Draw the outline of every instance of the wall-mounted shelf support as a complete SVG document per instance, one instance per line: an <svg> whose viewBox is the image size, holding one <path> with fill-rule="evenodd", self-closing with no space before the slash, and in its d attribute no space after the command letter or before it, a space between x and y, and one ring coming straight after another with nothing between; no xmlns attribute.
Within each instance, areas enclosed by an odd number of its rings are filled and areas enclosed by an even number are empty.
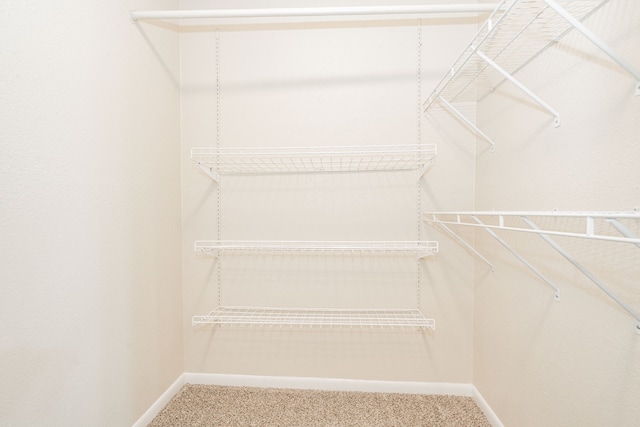
<svg viewBox="0 0 640 427"><path fill-rule="evenodd" d="M612 292L605 284L591 273L552 239L544 233L540 233L539 236L559 253L595 284L621 307L636 319L636 330L640 325L640 315ZM524 216L521 218L530 228L537 231L541 231L539 227L531 220Z"/></svg>
<svg viewBox="0 0 640 427"><path fill-rule="evenodd" d="M524 85L482 52L474 47L472 47L476 55L479 57L500 74L516 86L528 96L554 116L554 126L557 127L560 125L559 113Z"/></svg>
<svg viewBox="0 0 640 427"><path fill-rule="evenodd" d="M424 214L424 220L428 223L450 231L447 225L482 228L499 242L556 291L556 300L559 300L558 288L521 256L513 251L507 243L492 230L499 230L537 234L626 311L636 320L636 332L640 335L640 314L618 297L609 288L555 242L550 236L558 236L610 242L632 244L640 248L640 237L626 226L623 222L640 221L640 211L629 211L609 212L605 211L591 212L530 211L526 212L513 211L507 212L494 212L490 211L464 212L433 212ZM563 231L559 229L541 229L529 217L558 219L561 226L567 218L584 221L584 232L575 232L575 226L571 226L571 231ZM600 233L596 232L596 224L610 224L621 236ZM525 222L526 227L522 227L504 224L506 218L518 219ZM481 217L492 218L490 223L480 220ZM452 232L447 233L459 241L462 240ZM473 254L479 255L478 250L472 249ZM467 247L471 246L463 242Z"/></svg>
<svg viewBox="0 0 640 427"><path fill-rule="evenodd" d="M203 164L198 163L197 166L214 181L217 183L220 181L220 174L216 172L213 168Z"/></svg>
<svg viewBox="0 0 640 427"><path fill-rule="evenodd" d="M442 223L438 223L437 225L452 237L473 253L479 258L483 261L490 266L492 274L495 270L494 265L471 245L458 235L446 225Z"/></svg>
<svg viewBox="0 0 640 427"><path fill-rule="evenodd" d="M492 153L495 151L495 144L493 140L489 137L482 131L470 120L465 116L457 109L442 97L438 96L438 100L448 109L468 126L476 133L482 137L486 141L490 144Z"/></svg>
<svg viewBox="0 0 640 427"><path fill-rule="evenodd" d="M528 268L554 290L554 298L556 301L560 301L560 291L558 287L535 267L516 251L510 245L497 235L494 231L489 228L485 227L485 225L479 218L475 216L471 216L472 219L482 226L484 230L496 240L511 253Z"/></svg>
<svg viewBox="0 0 640 427"><path fill-rule="evenodd" d="M621 234L626 237L632 239L640 240L640 238L617 219L613 218L608 218L607 221L610 224ZM640 249L640 243L634 244Z"/></svg>
<svg viewBox="0 0 640 427"><path fill-rule="evenodd" d="M616 52L609 47L609 46L578 20L557 3L555 0L544 0L546 4L554 10L576 29L607 55L615 62L623 68L636 79L635 92L635 96L640 96L640 72Z"/></svg>

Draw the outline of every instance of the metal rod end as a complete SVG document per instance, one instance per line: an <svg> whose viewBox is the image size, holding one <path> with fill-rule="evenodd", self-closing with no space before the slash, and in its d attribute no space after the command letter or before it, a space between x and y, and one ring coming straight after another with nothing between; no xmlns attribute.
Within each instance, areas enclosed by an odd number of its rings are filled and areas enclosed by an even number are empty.
<svg viewBox="0 0 640 427"><path fill-rule="evenodd" d="M636 82L635 95L636 96L640 96L640 80Z"/></svg>
<svg viewBox="0 0 640 427"><path fill-rule="evenodd" d="M554 299L556 302L560 302L560 290L556 290L554 294Z"/></svg>

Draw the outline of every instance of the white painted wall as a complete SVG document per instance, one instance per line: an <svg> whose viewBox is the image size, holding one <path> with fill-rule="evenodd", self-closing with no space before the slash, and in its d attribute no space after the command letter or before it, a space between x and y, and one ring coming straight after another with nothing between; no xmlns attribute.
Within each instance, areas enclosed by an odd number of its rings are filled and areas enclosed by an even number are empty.
<svg viewBox="0 0 640 427"><path fill-rule="evenodd" d="M477 247L497 264L494 276L480 260L476 266L474 330L474 384L507 426L636 426L640 417L637 398L640 394L640 335L635 333L635 320L604 295L599 289L537 237L505 235L513 245L561 288L562 302L553 301L553 292L485 233L477 232ZM640 206L640 150L638 146L640 131L640 97L633 95L634 79L601 53L580 34L573 32L527 67L517 77L561 113L562 125L555 129L550 116L507 85L478 105L479 126L497 142L495 155L479 148L476 184L476 210L630 210ZM634 308L640 310L638 247L590 243L560 237L558 242ZM587 26L640 69L640 5L636 0L612 1L586 22ZM637 223L632 230L640 234Z"/></svg>
<svg viewBox="0 0 640 427"><path fill-rule="evenodd" d="M365 379L373 380L471 382L472 364L472 260L423 261L419 298L416 291L417 261L393 258L249 256L223 258L219 268L213 258L194 256L193 241L217 238L217 216L220 212L222 239L281 240L416 240L420 225L422 239L436 239L418 220L415 173L407 173L223 177L221 188L191 165L190 148L216 146L216 28L216 23L183 28L181 36L183 231L185 371L206 373ZM418 29L415 21L377 21L359 22L347 19L337 22L245 24L220 25L220 143L222 147L406 144L416 144L419 115L422 142L441 144L448 136L455 142L441 147L436 165L420 185L422 210L439 205L470 209L473 203L474 139L465 129L443 130L447 117L424 118L418 111L417 62ZM415 307L419 302L426 316L435 318L438 326L436 333L272 329L192 328L191 316L206 314L218 305L273 305L287 307ZM475 32L475 18L427 18L422 25L422 93L435 84L446 67ZM210 8L219 4L211 1L182 1L182 8Z"/></svg>
<svg viewBox="0 0 640 427"><path fill-rule="evenodd" d="M129 8L177 7L176 1L87 1L25 2L8 0L0 3L0 226L0 424L6 426L46 425L87 426L91 425L130 426L183 371L180 272L179 75L177 34L149 25L137 27L127 18Z"/></svg>

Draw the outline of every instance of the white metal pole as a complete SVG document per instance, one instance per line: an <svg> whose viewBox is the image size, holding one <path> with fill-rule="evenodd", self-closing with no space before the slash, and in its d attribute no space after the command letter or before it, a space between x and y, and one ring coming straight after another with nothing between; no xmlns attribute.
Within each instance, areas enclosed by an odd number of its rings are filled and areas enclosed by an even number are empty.
<svg viewBox="0 0 640 427"><path fill-rule="evenodd" d="M475 53L489 65L524 92L526 94L539 104L553 115L555 119L555 126L558 127L560 123L559 117L559 113L543 100L535 94L529 89L516 79L509 73L488 57L482 52L478 50L475 50Z"/></svg>
<svg viewBox="0 0 640 427"><path fill-rule="evenodd" d="M466 124L473 129L473 130L490 144L492 152L495 151L495 145L494 141L483 132L472 122L452 105L442 97L438 95L438 100L443 103L446 107Z"/></svg>
<svg viewBox="0 0 640 427"><path fill-rule="evenodd" d="M482 228L502 245L517 258L534 273L541 279L550 287L554 290L554 298L556 301L560 301L560 291L558 287L549 279L530 263L514 249L494 232L490 228L484 227L485 224L475 216L471 216Z"/></svg>
<svg viewBox="0 0 640 427"><path fill-rule="evenodd" d="M616 52L612 49L578 20L553 0L545 0L545 2L576 29L580 32L613 60L626 70L637 80L636 91L636 95L640 95L640 71L637 70Z"/></svg>
<svg viewBox="0 0 640 427"><path fill-rule="evenodd" d="M129 12L133 20L169 19L227 18L263 18L286 17L335 16L366 15L424 14L437 13L475 13L490 12L499 7L497 3L493 4L444 4L420 5L372 6L337 7L276 8L248 9L181 10L133 11Z"/></svg>
<svg viewBox="0 0 640 427"><path fill-rule="evenodd" d="M621 307L636 319L637 323L636 325L639 333L640 333L640 314L636 313L632 308L614 294L608 287L592 274L553 240L545 234L541 233L540 237L550 245L568 261L572 264L603 291ZM542 231L532 221L525 217L521 219L530 227L535 230Z"/></svg>

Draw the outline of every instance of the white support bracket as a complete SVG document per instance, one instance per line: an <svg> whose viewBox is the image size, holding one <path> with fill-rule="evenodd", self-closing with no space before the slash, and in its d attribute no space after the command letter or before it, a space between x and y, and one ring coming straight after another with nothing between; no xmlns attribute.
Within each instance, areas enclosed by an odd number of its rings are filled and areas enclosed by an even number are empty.
<svg viewBox="0 0 640 427"><path fill-rule="evenodd" d="M494 232L489 228L484 227L485 224L478 218L472 215L471 218L483 227L482 228L502 245L517 258L526 266L549 286L554 290L554 297L555 301L560 301L560 291L558 287L549 279L530 263L516 251Z"/></svg>
<svg viewBox="0 0 640 427"><path fill-rule="evenodd" d="M554 0L544 0L547 5L553 9L563 18L568 22L614 61L632 75L636 79L635 90L635 95L640 97L640 72L616 52L613 50L597 36L592 32L583 24L569 13Z"/></svg>
<svg viewBox="0 0 640 427"><path fill-rule="evenodd" d="M495 272L495 267L491 262L468 243L448 227L444 224L437 224L441 228L452 237L469 250L477 256L483 261L490 266L492 274Z"/></svg>
<svg viewBox="0 0 640 427"><path fill-rule="evenodd" d="M630 230L616 218L607 218L606 221L611 225L621 234L625 237L638 240L640 238ZM633 243L639 248L640 248L640 243Z"/></svg>
<svg viewBox="0 0 640 427"><path fill-rule="evenodd" d="M446 100L440 96L438 96L438 100L448 109L460 119L475 132L488 142L491 146L491 151L495 153L495 145L494 141L483 132L470 120Z"/></svg>
<svg viewBox="0 0 640 427"><path fill-rule="evenodd" d="M220 174L214 171L213 168L207 166L200 163L196 165L206 174L210 177L217 183L219 183L220 179Z"/></svg>
<svg viewBox="0 0 640 427"><path fill-rule="evenodd" d="M536 102L554 116L554 127L559 127L560 123L559 113L548 104L501 67L483 53L475 48L473 48L476 55L480 57L484 61L504 77L511 82Z"/></svg>
<svg viewBox="0 0 640 427"><path fill-rule="evenodd" d="M573 265L612 299L621 307L635 318L636 322L636 332L640 335L640 315L636 312L616 295L601 281L590 272L546 234L540 233L539 236L544 240ZM531 229L540 231L540 228L528 218L524 216L520 217Z"/></svg>
<svg viewBox="0 0 640 427"><path fill-rule="evenodd" d="M420 181L426 173L431 167L433 163L433 159L429 159L418 172L418 181Z"/></svg>

